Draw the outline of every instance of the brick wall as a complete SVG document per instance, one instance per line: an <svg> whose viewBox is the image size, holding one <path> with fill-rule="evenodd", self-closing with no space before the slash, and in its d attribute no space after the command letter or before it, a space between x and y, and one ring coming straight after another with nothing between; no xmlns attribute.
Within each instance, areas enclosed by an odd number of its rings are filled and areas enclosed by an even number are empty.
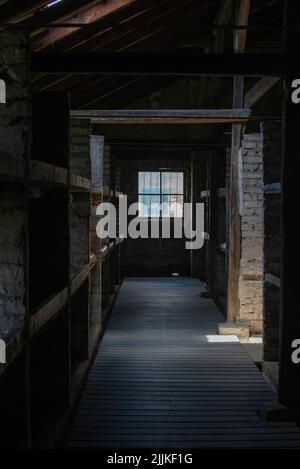
<svg viewBox="0 0 300 469"><path fill-rule="evenodd" d="M1 190L0 199L0 328L0 338L6 338L23 324L25 309L25 247L26 203L22 185L14 195L4 181L0 179ZM0 77L5 80L6 88L6 104L0 102L0 157L17 158L26 161L28 157L29 136L31 109L31 100L29 84L29 39L26 34L19 30L0 30Z"/></svg>
<svg viewBox="0 0 300 469"><path fill-rule="evenodd" d="M263 138L261 133L256 134L245 134L243 138L240 154L241 187L240 198L241 228L241 262L240 267L239 290L240 306L239 319L249 322L251 333L262 332L263 312L264 266L264 191L263 168Z"/></svg>
<svg viewBox="0 0 300 469"><path fill-rule="evenodd" d="M73 280L89 262L90 250L90 193L72 193L70 207L70 225L71 277ZM70 170L73 174L90 179L91 172L90 161L90 122L87 120L72 119L70 127L70 142L71 146L70 159Z"/></svg>

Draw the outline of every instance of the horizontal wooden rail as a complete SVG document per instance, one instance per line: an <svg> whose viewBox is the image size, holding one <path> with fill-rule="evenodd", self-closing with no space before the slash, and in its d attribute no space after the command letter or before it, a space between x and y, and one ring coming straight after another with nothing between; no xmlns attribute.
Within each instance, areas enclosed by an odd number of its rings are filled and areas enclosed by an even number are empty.
<svg viewBox="0 0 300 469"><path fill-rule="evenodd" d="M67 186L68 182L68 170L64 168L55 166L47 163L35 160L30 160L30 180L33 182L39 182Z"/></svg>
<svg viewBox="0 0 300 469"><path fill-rule="evenodd" d="M197 110L175 109L169 109L165 110L89 110L71 111L72 118L85 118L90 119L94 123L115 124L113 123L124 124L178 124L209 123L213 124L224 123L246 123L249 118L251 113L251 109L201 109Z"/></svg>
<svg viewBox="0 0 300 469"><path fill-rule="evenodd" d="M69 299L69 290L67 286L64 289L48 298L32 315L29 320L29 330L28 339L30 340L46 326L67 306ZM26 346L27 336L26 327L24 324L12 337L8 339L6 346L6 363L0 366L0 374L14 361L17 356ZM71 294L73 295L81 286L89 275L90 270L94 268L98 261L98 256L93 253L90 257L90 263L86 265L74 280L71 285Z"/></svg>
<svg viewBox="0 0 300 469"><path fill-rule="evenodd" d="M29 163L29 181L34 184L45 184L56 185L64 187L67 187L68 183L68 169L60 167L44 162L37 160L31 160ZM7 154L0 153L0 176L8 177L15 181L25 182L26 161ZM75 192L90 191L91 187L91 181L88 179L71 173L70 180L71 190Z"/></svg>
<svg viewBox="0 0 300 469"><path fill-rule="evenodd" d="M72 282L71 285L71 295L74 295L82 285L87 278L88 278L90 271L90 264L89 264L85 266L81 271L75 278Z"/></svg>
<svg viewBox="0 0 300 469"><path fill-rule="evenodd" d="M91 183L90 179L85 178L77 175L71 174L70 177L70 181L71 191L74 192L89 192L91 189Z"/></svg>
<svg viewBox="0 0 300 469"><path fill-rule="evenodd" d="M69 296L68 295L68 288L66 287L60 292L51 298L47 300L47 302L39 308L39 310L32 315L29 321L29 332L31 338L37 333L47 324L67 305Z"/></svg>

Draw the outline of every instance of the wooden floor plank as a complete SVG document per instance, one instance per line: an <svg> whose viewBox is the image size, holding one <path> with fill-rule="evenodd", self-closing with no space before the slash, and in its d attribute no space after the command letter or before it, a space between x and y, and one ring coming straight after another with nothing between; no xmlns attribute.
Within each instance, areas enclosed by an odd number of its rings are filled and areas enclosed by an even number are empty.
<svg viewBox="0 0 300 469"><path fill-rule="evenodd" d="M244 347L238 342L215 342L217 324L225 320L212 301L199 296L200 284L197 280L182 278L171 279L155 278L126 280L123 284L106 332L91 370L66 446L70 448L240 448L300 448L300 430L292 423L262 422L258 415L262 404L275 398L273 391L251 359Z"/></svg>

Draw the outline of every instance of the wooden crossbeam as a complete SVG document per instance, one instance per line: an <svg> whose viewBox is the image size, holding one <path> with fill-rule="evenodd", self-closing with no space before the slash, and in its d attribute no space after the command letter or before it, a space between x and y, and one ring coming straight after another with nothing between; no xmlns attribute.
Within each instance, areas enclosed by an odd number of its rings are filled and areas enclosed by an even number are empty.
<svg viewBox="0 0 300 469"><path fill-rule="evenodd" d="M265 76L280 76L290 70L300 71L299 61L292 60L284 54L203 54L198 52L185 53L121 53L84 53L80 54L66 53L32 53L31 72L42 73L66 74L64 73L111 75L145 75L162 76L171 75L178 76L209 75L230 76L234 75Z"/></svg>
<svg viewBox="0 0 300 469"><path fill-rule="evenodd" d="M245 95L244 101L244 105L246 108L250 108L268 91L278 82L280 78L278 77L262 77Z"/></svg>
<svg viewBox="0 0 300 469"><path fill-rule="evenodd" d="M114 123L123 124L158 124L208 123L212 124L229 123L246 123L252 112L248 109L225 109L221 110L217 109L199 110L182 110L177 110L92 110L71 111L71 118L84 118L91 119L92 123L101 123L110 124Z"/></svg>
<svg viewBox="0 0 300 469"><path fill-rule="evenodd" d="M174 149L179 148L209 148L213 149L222 148L226 148L227 144L219 141L215 139L183 139L176 138L176 139L141 139L126 139L106 138L105 141L107 145L112 145L115 151L123 152L123 150L128 151L128 148L134 149L138 149L143 148L143 150L147 149L160 148L170 148ZM97 125L92 127L92 133L97 135Z"/></svg>

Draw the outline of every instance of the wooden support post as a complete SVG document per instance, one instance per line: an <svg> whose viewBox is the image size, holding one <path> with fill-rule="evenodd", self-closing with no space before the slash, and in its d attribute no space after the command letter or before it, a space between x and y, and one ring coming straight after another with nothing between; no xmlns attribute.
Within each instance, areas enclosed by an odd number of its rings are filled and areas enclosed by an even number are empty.
<svg viewBox="0 0 300 469"><path fill-rule="evenodd" d="M293 86L293 80L300 79L299 75L288 75L285 80L285 108L284 113L285 123L283 148L284 152L282 195L282 242L283 252L282 261L280 339L279 384L279 402L300 414L300 363L292 359L292 353L297 349L293 347L293 342L300 339L300 323L298 306L299 300L299 285L298 276L294 274L300 263L299 237L300 225L297 206L299 198L299 173L297 156L300 152L300 103L292 102L292 93L296 90ZM298 26L298 2L294 0L288 2L287 19L288 30L286 40L287 52L291 60L296 60L300 53Z"/></svg>
<svg viewBox="0 0 300 469"><path fill-rule="evenodd" d="M228 255L228 284L227 307L227 321L232 322L237 320L239 309L239 277L241 246L241 232L239 206L239 152L242 128L240 124L232 124L232 142L231 153L230 176L230 180L229 201L228 205L229 211L229 217L228 222L229 226ZM234 106L238 101L242 107L243 101L243 95L244 79L240 75L234 78Z"/></svg>
<svg viewBox="0 0 300 469"><path fill-rule="evenodd" d="M250 0L242 0L237 2L236 3L237 7L236 18L236 23L240 26L248 26L248 20L250 8ZM244 52L246 43L247 29L240 30L234 30L234 52L239 53Z"/></svg>
<svg viewBox="0 0 300 469"><path fill-rule="evenodd" d="M217 264L217 184L216 159L217 155L214 153L210 153L209 172L209 215L209 260L208 283L208 288L211 296L214 297L215 295L216 280Z"/></svg>
<svg viewBox="0 0 300 469"><path fill-rule="evenodd" d="M230 180L229 201L228 206L229 210L229 214L228 267L228 284L227 307L227 322L235 322L239 314L239 277L241 250L241 226L239 204L240 193L239 188L239 153L242 131L242 126L239 124L232 124L232 144L231 151ZM235 76L233 88L233 108L237 107L244 108L244 76ZM244 26L248 24L248 19L250 7L250 0L239 2L239 8L236 12L236 19L237 23ZM238 30L234 35L233 42L234 52L238 54L244 52L246 41L246 30Z"/></svg>

